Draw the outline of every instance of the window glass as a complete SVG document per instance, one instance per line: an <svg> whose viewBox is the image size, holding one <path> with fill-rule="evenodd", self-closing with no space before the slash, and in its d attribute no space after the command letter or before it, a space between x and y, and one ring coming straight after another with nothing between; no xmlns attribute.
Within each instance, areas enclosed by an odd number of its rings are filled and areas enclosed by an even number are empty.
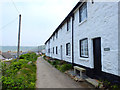
<svg viewBox="0 0 120 90"><path fill-rule="evenodd" d="M67 22L67 31L69 31L71 27L71 25L70 18Z"/></svg>
<svg viewBox="0 0 120 90"><path fill-rule="evenodd" d="M79 14L79 22L80 22L84 21L87 17L87 3L85 3L81 6L83 7L80 7L79 12L80 16Z"/></svg>
<svg viewBox="0 0 120 90"><path fill-rule="evenodd" d="M71 51L70 47L70 43L67 43L66 46L66 55L70 56Z"/></svg>
<svg viewBox="0 0 120 90"><path fill-rule="evenodd" d="M84 40L80 40L80 57L88 57L88 39L82 39Z"/></svg>

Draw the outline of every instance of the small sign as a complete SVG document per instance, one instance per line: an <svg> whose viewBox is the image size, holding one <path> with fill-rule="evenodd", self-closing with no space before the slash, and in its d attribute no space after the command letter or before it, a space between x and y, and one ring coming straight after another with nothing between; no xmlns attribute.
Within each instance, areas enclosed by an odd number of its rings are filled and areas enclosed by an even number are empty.
<svg viewBox="0 0 120 90"><path fill-rule="evenodd" d="M104 51L110 51L110 48L104 48Z"/></svg>

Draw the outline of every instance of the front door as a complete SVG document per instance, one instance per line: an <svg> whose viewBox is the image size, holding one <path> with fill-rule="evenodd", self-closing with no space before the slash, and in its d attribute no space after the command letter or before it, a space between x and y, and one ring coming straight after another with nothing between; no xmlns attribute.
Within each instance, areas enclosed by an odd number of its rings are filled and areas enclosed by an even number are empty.
<svg viewBox="0 0 120 90"><path fill-rule="evenodd" d="M61 48L61 61L63 59L62 54L62 45L60 46Z"/></svg>
<svg viewBox="0 0 120 90"><path fill-rule="evenodd" d="M96 38L94 39L93 40L93 52L94 64L94 68L95 74L100 74L101 70L101 38Z"/></svg>

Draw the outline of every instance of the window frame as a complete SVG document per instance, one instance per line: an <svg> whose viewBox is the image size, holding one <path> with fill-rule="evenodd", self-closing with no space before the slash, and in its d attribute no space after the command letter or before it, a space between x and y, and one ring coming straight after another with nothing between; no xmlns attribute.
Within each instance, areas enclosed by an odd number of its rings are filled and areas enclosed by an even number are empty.
<svg viewBox="0 0 120 90"><path fill-rule="evenodd" d="M79 51L80 51L80 57L83 57L83 58L89 58L89 49L88 49L88 38L84 38L84 39L79 40L79 48L81 49ZM87 40L87 45L84 44L84 45L82 44L83 40L85 44L85 40ZM82 47L83 47L83 50L82 50ZM87 49L87 51L86 50ZM82 46L83 45L83 46ZM82 51L83 51L83 52ZM86 53L87 53L87 54ZM83 55L82 55L83 54ZM85 55L86 54L86 55Z"/></svg>
<svg viewBox="0 0 120 90"><path fill-rule="evenodd" d="M66 43L66 55L69 56L71 55L71 44L70 43Z"/></svg>
<svg viewBox="0 0 120 90"><path fill-rule="evenodd" d="M87 2L83 3L83 4L79 9L79 23L80 23L86 20L88 16L87 14ZM82 11L84 6L86 6L85 9L86 7L86 12L85 10L86 14L86 19L85 17L82 21L82 15L81 17L82 13L81 11Z"/></svg>

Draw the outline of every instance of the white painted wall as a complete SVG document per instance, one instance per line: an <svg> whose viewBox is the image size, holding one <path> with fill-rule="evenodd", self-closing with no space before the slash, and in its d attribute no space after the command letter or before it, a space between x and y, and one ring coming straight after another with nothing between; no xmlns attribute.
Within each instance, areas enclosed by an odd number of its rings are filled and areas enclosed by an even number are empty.
<svg viewBox="0 0 120 90"><path fill-rule="evenodd" d="M118 73L120 77L120 2L119 0L118 7L118 44L119 48L117 49L119 49L118 56L119 56L118 61Z"/></svg>
<svg viewBox="0 0 120 90"><path fill-rule="evenodd" d="M72 32L71 34L72 30L72 18L70 19L71 21L71 28L68 32L67 29L67 23L64 24L62 28L58 31L58 37L57 39L55 34L54 40L53 42L53 37L51 40L50 38L50 47L51 45L50 49L51 51L50 55L47 53L46 54L50 56L54 58L61 59L61 52L60 48L62 44L62 49L63 55L62 53L63 57L62 55L63 60L70 62L72 62L71 56L67 56L66 53L66 44L69 43L71 44L72 40L71 41L71 36ZM58 48L58 54L56 54L56 45ZM46 50L47 49L49 46L46 46ZM53 46L54 48L54 55L53 52ZM71 49L72 50L72 47L71 45ZM71 53L73 52L71 51Z"/></svg>
<svg viewBox="0 0 120 90"><path fill-rule="evenodd" d="M74 63L85 66L85 67L94 68L93 52L92 50L93 46L92 43L92 39L96 38L97 37L101 37L101 53L102 67L102 71L105 72L120 76L120 74L118 74L118 65L120 65L118 62L118 24L118 3L116 2L96 2L93 4L90 2L88 2L88 17L83 23L79 23L79 10L76 10L75 15L74 13L75 18L74 23ZM67 24L65 23L62 28L58 31L58 38L53 41L53 39L50 40L50 46L52 51L53 46L55 50L54 51L55 53L50 55L47 52L46 55L49 56L50 56L54 58L61 59L60 50L60 45L64 46L63 47L63 59L66 61L72 62L71 55L70 57L66 56L66 43L70 42L72 46L72 38L71 40L72 32L72 26L71 28L71 30L67 32ZM90 58L81 58L79 54L79 40L84 39L84 38L88 38L89 57ZM56 52L56 46L58 46L58 55L55 54ZM104 48L110 48L110 51L104 51ZM48 52L48 44L46 44L46 48ZM72 17L71 19L71 25L72 25ZM72 49L71 47L71 51L72 53ZM120 51L120 46L119 49Z"/></svg>

